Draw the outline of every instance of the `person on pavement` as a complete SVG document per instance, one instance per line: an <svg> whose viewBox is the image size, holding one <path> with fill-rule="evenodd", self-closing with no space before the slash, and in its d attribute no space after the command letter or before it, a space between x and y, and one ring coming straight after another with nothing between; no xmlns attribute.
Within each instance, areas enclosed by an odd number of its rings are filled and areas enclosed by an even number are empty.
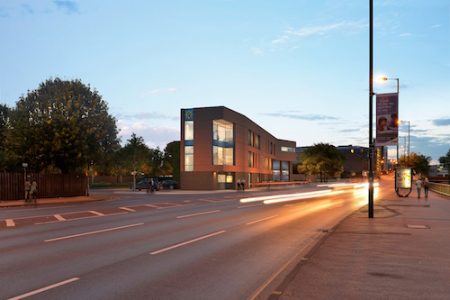
<svg viewBox="0 0 450 300"><path fill-rule="evenodd" d="M35 202L37 198L37 184L36 180L32 180L34 181L31 184L30 190L29 192L30 202L32 198Z"/></svg>
<svg viewBox="0 0 450 300"><path fill-rule="evenodd" d="M25 182L25 202L29 202L31 199L30 194L31 184L28 178L27 178Z"/></svg>
<svg viewBox="0 0 450 300"><path fill-rule="evenodd" d="M416 184L417 194L418 199L420 199L422 186L423 186L423 182L421 178L420 178L416 180Z"/></svg>
<svg viewBox="0 0 450 300"><path fill-rule="evenodd" d="M423 183L424 191L424 195L427 200L428 197L429 185L429 181L428 177L425 177Z"/></svg>

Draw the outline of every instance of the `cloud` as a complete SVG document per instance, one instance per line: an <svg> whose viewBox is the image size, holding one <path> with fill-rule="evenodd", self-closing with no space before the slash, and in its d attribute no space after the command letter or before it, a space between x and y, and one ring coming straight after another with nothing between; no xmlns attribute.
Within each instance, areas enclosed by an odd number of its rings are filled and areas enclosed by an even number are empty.
<svg viewBox="0 0 450 300"><path fill-rule="evenodd" d="M163 114L156 112L139 112L141 113L131 114L119 114L115 117L120 120L142 120L161 119L172 120L176 121L180 119L179 118L178 116L171 116Z"/></svg>
<svg viewBox="0 0 450 300"><path fill-rule="evenodd" d="M312 121L323 120L338 120L338 118L331 116L324 115L318 114L304 114L299 112L291 111L290 112L286 112L266 113L262 114L264 115L274 117L284 118L300 120Z"/></svg>
<svg viewBox="0 0 450 300"><path fill-rule="evenodd" d="M143 93L143 97L153 96L165 94L172 94L178 91L178 89L174 87L171 87L167 88L163 88L153 89L149 91Z"/></svg>
<svg viewBox="0 0 450 300"><path fill-rule="evenodd" d="M144 122L135 122L131 123L118 120L119 135L122 139L122 143L126 143L126 140L129 139L132 133L136 133L136 135L144 137L144 142L150 147L160 147L162 150L166 145L166 144L172 141L180 139L180 134L179 130L173 128L167 127L161 127L153 126Z"/></svg>
<svg viewBox="0 0 450 300"><path fill-rule="evenodd" d="M78 5L75 1L69 0L53 0L53 2L58 9L68 14L75 14L79 12Z"/></svg>
<svg viewBox="0 0 450 300"><path fill-rule="evenodd" d="M360 130L361 129L352 128L348 128L346 129L338 130L343 133L359 132Z"/></svg>
<svg viewBox="0 0 450 300"><path fill-rule="evenodd" d="M306 38L314 36L323 36L329 33L343 31L347 32L352 31L358 31L367 27L367 22L355 21L343 21L339 22L328 24L313 26L305 26L298 29L289 28L282 34L276 38L272 40L272 44L281 44L286 43L293 39L298 38L296 39Z"/></svg>
<svg viewBox="0 0 450 300"><path fill-rule="evenodd" d="M436 119L432 120L433 125L438 126L449 126L450 124L450 118L439 118L441 119Z"/></svg>

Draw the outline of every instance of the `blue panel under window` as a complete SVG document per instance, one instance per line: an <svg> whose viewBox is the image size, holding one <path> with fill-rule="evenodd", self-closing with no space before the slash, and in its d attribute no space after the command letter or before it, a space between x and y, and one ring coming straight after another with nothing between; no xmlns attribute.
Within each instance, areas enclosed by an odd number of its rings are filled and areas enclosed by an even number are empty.
<svg viewBox="0 0 450 300"><path fill-rule="evenodd" d="M184 143L185 146L193 146L194 145L194 141L192 140L185 140Z"/></svg>
<svg viewBox="0 0 450 300"><path fill-rule="evenodd" d="M224 148L232 148L234 147L234 143L232 142L226 142L215 140L213 140L213 146L216 146Z"/></svg>

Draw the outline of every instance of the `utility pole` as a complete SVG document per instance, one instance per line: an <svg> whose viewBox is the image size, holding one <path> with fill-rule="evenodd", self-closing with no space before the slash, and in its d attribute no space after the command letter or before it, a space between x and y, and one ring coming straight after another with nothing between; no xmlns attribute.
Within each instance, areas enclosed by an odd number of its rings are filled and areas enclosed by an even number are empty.
<svg viewBox="0 0 450 300"><path fill-rule="evenodd" d="M369 168L368 181L369 179L368 196L368 217L373 219L374 215L374 189L373 184L374 180L373 167L373 152L374 148L373 133L373 0L369 0Z"/></svg>

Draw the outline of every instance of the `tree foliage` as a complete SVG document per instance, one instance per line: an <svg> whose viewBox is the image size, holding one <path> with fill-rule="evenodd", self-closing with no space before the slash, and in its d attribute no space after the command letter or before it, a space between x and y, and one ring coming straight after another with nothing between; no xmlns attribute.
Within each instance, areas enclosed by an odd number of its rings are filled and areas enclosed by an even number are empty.
<svg viewBox="0 0 450 300"><path fill-rule="evenodd" d="M180 181L180 142L178 141L174 141L167 144L164 150L164 157L166 172L170 167L170 173L168 174L172 174L174 179L178 182Z"/></svg>
<svg viewBox="0 0 450 300"><path fill-rule="evenodd" d="M439 158L439 162L444 165L444 168L446 168L448 172L449 180L449 185L450 183L450 149L449 149L446 155Z"/></svg>
<svg viewBox="0 0 450 300"><path fill-rule="evenodd" d="M22 96L10 112L9 119L9 127L6 133L6 147L17 156L18 162L27 162L32 170L38 171L47 170L55 170L64 173L80 171L90 162L94 160L96 164L104 164L118 148L117 130L115 120L108 112L107 104L98 92L85 85L79 80L66 81L57 78L47 80L39 85L38 89L28 92L26 96Z"/></svg>
<svg viewBox="0 0 450 300"><path fill-rule="evenodd" d="M419 173L423 175L428 175L430 167L429 162L430 164L431 158L431 157L420 154L414 153L416 152L412 152L408 155L400 156L399 160L399 164L405 166L410 167L414 169L416 173Z"/></svg>
<svg viewBox="0 0 450 300"><path fill-rule="evenodd" d="M324 143L320 143L312 146L312 147L305 149L305 151L300 154L300 160L301 162L298 167L300 173L311 175L319 175L322 182L323 181L327 181L328 178L333 177L337 177L343 172L344 156L332 145Z"/></svg>

